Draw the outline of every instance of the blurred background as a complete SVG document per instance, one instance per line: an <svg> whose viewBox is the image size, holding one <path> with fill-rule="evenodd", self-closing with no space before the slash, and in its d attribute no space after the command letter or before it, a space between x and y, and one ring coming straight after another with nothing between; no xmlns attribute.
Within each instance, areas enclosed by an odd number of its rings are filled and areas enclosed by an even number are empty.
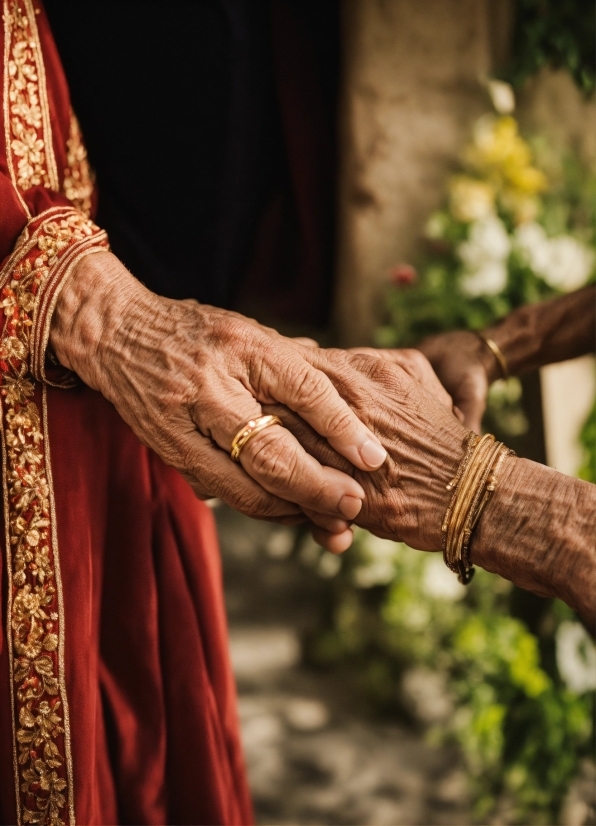
<svg viewBox="0 0 596 826"><path fill-rule="evenodd" d="M594 5L584 0L342 0L338 3L275 3L274 30L285 33L286 52L275 59L286 105L281 120L290 159L264 210L247 275L236 294L235 308L292 335L308 334L330 345L410 346L428 334L456 327L481 328L518 306L578 288L595 279L596 109L594 102ZM342 559L325 553L302 532L253 522L220 506L215 509L220 529L234 664L239 684L243 733L258 822L266 824L595 824L594 705L596 651L581 623L563 603L534 597L481 570L466 590L444 566L440 558L358 532L354 546ZM492 386L486 426L520 454L595 482L594 358L588 357Z"/></svg>

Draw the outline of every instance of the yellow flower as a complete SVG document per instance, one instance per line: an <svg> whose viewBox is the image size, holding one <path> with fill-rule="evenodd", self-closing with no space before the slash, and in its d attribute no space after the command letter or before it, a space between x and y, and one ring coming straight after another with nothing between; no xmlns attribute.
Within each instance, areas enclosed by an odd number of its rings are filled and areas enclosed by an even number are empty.
<svg viewBox="0 0 596 826"><path fill-rule="evenodd" d="M507 116L496 118L492 114L481 118L475 126L473 143L463 151L463 159L468 168L478 175L488 180L499 191L505 188L525 195L535 195L545 189L547 182L543 173L532 165L532 154L529 146L519 134L518 125L514 118Z"/></svg>
<svg viewBox="0 0 596 826"><path fill-rule="evenodd" d="M504 209L511 213L514 223L518 226L535 220L540 210L540 201L534 195L521 194L513 190L506 190L501 194L500 202Z"/></svg>
<svg viewBox="0 0 596 826"><path fill-rule="evenodd" d="M457 220L469 222L483 219L494 213L495 191L489 183L461 175L452 178L450 182L450 204L452 213Z"/></svg>
<svg viewBox="0 0 596 826"><path fill-rule="evenodd" d="M546 189L546 177L541 171L531 166L523 167L516 167L514 166L506 170L507 177L510 187L528 195L533 195Z"/></svg>

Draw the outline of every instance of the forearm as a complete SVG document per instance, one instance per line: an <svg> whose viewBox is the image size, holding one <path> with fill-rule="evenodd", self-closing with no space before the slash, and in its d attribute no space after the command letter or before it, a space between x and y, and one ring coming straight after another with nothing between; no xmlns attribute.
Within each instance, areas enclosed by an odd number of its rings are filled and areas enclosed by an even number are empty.
<svg viewBox="0 0 596 826"><path fill-rule="evenodd" d="M547 364L568 360L594 351L596 332L596 288L591 286L575 292L543 303L525 306L511 313L499 323L483 332L496 342L506 359L511 375L519 375ZM497 370L494 362L491 368Z"/></svg>
<svg viewBox="0 0 596 826"><path fill-rule="evenodd" d="M578 612L590 628L594 628L596 600L596 486L572 478L546 467L524 459L510 458L505 464L497 489L476 530L471 547L471 561L485 569L499 574L526 589L544 596L559 597Z"/></svg>

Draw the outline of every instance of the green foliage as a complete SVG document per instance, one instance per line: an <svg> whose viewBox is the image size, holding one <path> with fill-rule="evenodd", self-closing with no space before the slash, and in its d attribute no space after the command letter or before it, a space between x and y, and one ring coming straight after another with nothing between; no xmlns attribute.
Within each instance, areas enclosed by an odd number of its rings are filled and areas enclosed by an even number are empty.
<svg viewBox="0 0 596 826"><path fill-rule="evenodd" d="M424 725L431 741L458 743L470 778L474 812L480 823L497 818L500 823L551 824L557 822L561 803L584 755L589 755L594 736L590 688L596 686L596 655L585 632L562 602L549 603L530 629L520 616L519 591L498 577L480 570L466 590L447 569L439 555L424 554L358 531L354 550L343 561L333 584L333 601L328 623L312 643L309 654L317 663L349 666L374 707L407 714ZM433 215L426 226L427 250L417 278L410 264L395 268L395 284L387 286L385 323L377 332L378 346L410 346L429 335L452 329L481 329L514 309L576 288L594 278L594 178L573 158L557 158L541 140L531 145L520 136L514 118L487 116L478 121L472 142L463 152L461 173L450 179L448 205ZM520 381L512 379L494 384L489 395L490 428L502 438L513 440L528 429ZM585 454L582 477L594 481L596 454L596 414L594 410L581 435ZM549 15L537 40L550 60L555 39L549 28L559 14L552 3L520 3L527 10L545 7ZM561 15L570 4L561 2Z"/></svg>
<svg viewBox="0 0 596 826"><path fill-rule="evenodd" d="M578 473L579 478L596 484L596 399L594 404L580 434L580 442L583 454L583 460Z"/></svg>
<svg viewBox="0 0 596 826"><path fill-rule="evenodd" d="M570 620L571 611L559 602L539 639L512 612L513 585L480 569L466 590L445 567L439 555L421 554L400 543L390 543L358 530L353 551L343 559L341 571L334 581L334 609L327 628L310 646L311 659L320 664L348 666L375 708L407 714L425 726L430 743L456 742L460 747L470 780L475 817L482 823L498 809L503 823L555 824L563 799L583 757L590 754L593 737L592 706L590 693L575 694L564 685L554 657L557 623Z"/></svg>
<svg viewBox="0 0 596 826"><path fill-rule="evenodd" d="M594 89L596 59L594 54L595 30L594 4L589 0L516 0L516 20L513 44L513 59L505 74L506 79L517 86L545 65L568 70L581 90L588 96Z"/></svg>

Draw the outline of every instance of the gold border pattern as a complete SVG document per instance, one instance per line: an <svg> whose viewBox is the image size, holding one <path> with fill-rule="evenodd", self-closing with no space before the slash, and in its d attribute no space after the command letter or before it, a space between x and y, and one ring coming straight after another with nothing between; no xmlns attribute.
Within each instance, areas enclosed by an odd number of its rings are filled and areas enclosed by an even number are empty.
<svg viewBox="0 0 596 826"><path fill-rule="evenodd" d="M23 194L38 186L60 192L42 47L36 19L40 11L31 0L3 0L4 53L3 76L3 111L8 172L29 221L0 273L0 432L8 581L7 632L13 724L13 745L17 823L57 826L75 826L72 758L64 660L65 626L48 434L47 397L45 362L52 312L62 286L81 256L107 249L107 236L88 219L92 207L93 179L78 123L72 111L62 191L73 207L55 206L32 218ZM59 386L72 384L72 376L65 376Z"/></svg>
<svg viewBox="0 0 596 826"><path fill-rule="evenodd" d="M64 193L74 206L89 217L92 209L92 196L94 188L94 176L87 158L87 152L83 139L78 121L71 109L69 137L66 143L67 147L67 166L64 172L64 178L63 189Z"/></svg>
<svg viewBox="0 0 596 826"><path fill-rule="evenodd" d="M72 262L106 244L105 234L80 212L70 208L54 208L31 220L18 240L15 251L0 273L0 303L4 316L0 337L0 394L2 398L2 433L6 464L5 509L9 585L8 604L8 637L13 699L18 819L24 823L62 826L75 824L67 703L64 673L64 620L60 582L55 517L52 513L47 431L34 398L35 382L29 366L34 348L33 333L40 300L60 272L66 272Z"/></svg>
<svg viewBox="0 0 596 826"><path fill-rule="evenodd" d="M22 192L39 185L58 192L59 183L53 149L49 107L42 52L35 17L35 12L31 0L14 0L4 4L5 47L5 130L10 123L10 135L7 134L7 151L11 151L12 157L8 159L11 175L16 188Z"/></svg>

